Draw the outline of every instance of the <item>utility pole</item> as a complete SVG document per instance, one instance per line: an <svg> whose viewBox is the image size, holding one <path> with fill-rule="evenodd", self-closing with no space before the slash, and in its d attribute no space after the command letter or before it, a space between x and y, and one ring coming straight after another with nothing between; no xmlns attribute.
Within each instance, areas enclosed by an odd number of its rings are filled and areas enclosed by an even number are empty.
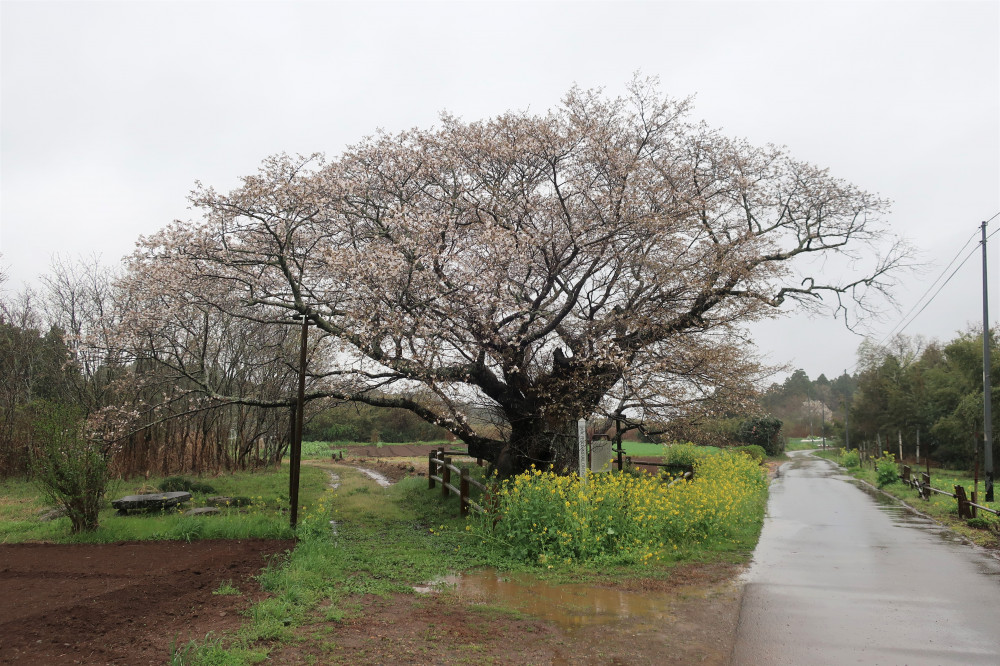
<svg viewBox="0 0 1000 666"><path fill-rule="evenodd" d="M306 364L308 333L308 317L303 313L302 321L297 399L295 413L294 435L291 443L289 477L290 517L290 527L294 530L297 525L297 521L301 455L301 447L304 419L305 368Z"/></svg>
<svg viewBox="0 0 1000 666"><path fill-rule="evenodd" d="M825 425L825 403L821 403L821 428L822 448L825 452L826 448Z"/></svg>
<svg viewBox="0 0 1000 666"><path fill-rule="evenodd" d="M984 451L985 485L985 501L994 502L993 473L993 454L991 400L990 369L991 364L990 353L988 299L987 264L987 237L986 232L987 224L984 220L981 225L982 264L983 282L983 374L984 396Z"/></svg>
<svg viewBox="0 0 1000 666"><path fill-rule="evenodd" d="M850 438L849 419L850 397L849 390L845 396L845 449L850 452ZM847 375L846 368L843 375Z"/></svg>

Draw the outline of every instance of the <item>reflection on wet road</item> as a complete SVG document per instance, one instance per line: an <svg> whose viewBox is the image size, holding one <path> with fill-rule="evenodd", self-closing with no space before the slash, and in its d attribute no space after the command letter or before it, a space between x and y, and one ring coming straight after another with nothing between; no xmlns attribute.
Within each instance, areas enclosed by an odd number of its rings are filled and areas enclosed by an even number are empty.
<svg viewBox="0 0 1000 666"><path fill-rule="evenodd" d="M834 464L802 452L794 452L772 485L767 518L746 582L733 665L780 664L1000 664L1000 562L981 551L962 544L947 531L842 475Z"/></svg>

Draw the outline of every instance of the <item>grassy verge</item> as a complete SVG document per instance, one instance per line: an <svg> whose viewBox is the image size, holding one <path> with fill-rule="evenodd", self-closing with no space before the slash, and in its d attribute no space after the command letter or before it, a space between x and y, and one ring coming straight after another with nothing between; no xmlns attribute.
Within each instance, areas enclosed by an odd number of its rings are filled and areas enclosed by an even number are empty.
<svg viewBox="0 0 1000 666"><path fill-rule="evenodd" d="M511 572L526 572L556 583L580 582L617 584L667 578L679 563L715 564L746 562L756 544L763 518L764 497L723 535L669 549L660 560L641 564L618 563L614 566L582 562L548 568L519 562L484 544L466 519L459 518L457 498L444 499L436 492L428 491L425 478L410 478L383 489L353 468L332 463L323 452L302 467L301 508L297 547L282 560L275 560L258 578L270 597L248 608L244 625L237 632L172 646L170 661L176 664L246 664L266 661L271 653L305 644L312 655L336 648L326 643L324 627L363 615L366 600L414 594L413 586L441 579L445 575L492 566ZM13 481L0 483L0 541L103 542L152 539L287 537L287 469L276 471L198 479L213 486L214 494L251 497L255 503L247 509L228 509L223 516L187 517L176 513L117 516L109 508L101 516L100 530L72 538L66 518L43 523L37 517L43 506L31 484ZM154 491L159 478L119 484L114 496ZM327 488L331 470L340 477L337 490ZM203 504L209 493L195 493L195 505ZM224 584L216 593L232 594Z"/></svg>
<svg viewBox="0 0 1000 666"><path fill-rule="evenodd" d="M426 445L443 446L446 450L455 447L464 450L465 445L460 442L441 440L437 441L395 443L381 442L374 444L363 442L341 441L302 441L302 460L317 459L329 459L334 452L339 452L349 456L351 449L374 446L379 448L397 445L415 445L422 446Z"/></svg>
<svg viewBox="0 0 1000 666"><path fill-rule="evenodd" d="M757 542L763 518L763 496L749 519L740 521L724 535L668 551L659 562L608 567L601 564L576 563L570 566L538 567L511 559L484 545L468 520L457 517L457 498L446 499L427 489L426 479L409 478L388 488L380 488L353 469L319 462L313 464L335 469L342 482L338 490L328 490L306 516L298 534L301 541L285 562L266 571L259 580L273 596L250 609L245 627L223 641L214 638L176 648L173 663L242 664L267 660L269 652L282 646L307 644L311 653L337 649L324 643L323 623L340 622L360 615L364 598L414 594L413 587L458 572L491 566L511 572L530 572L543 579L561 583L572 582L604 583L667 578L679 562L715 563L746 562Z"/></svg>
<svg viewBox="0 0 1000 666"><path fill-rule="evenodd" d="M991 548L1000 548L1000 518L986 512L979 512L980 521L974 521L971 526L968 520L958 518L957 500L949 496L932 493L929 500L922 500L915 489L898 481L882 486L881 490L900 499L944 525L979 545ZM931 467L931 487L953 493L955 484L963 486L970 497L974 486L973 476L959 471ZM853 476L874 486L878 486L878 479L875 469L869 466L852 466L845 469ZM816 452L817 456L840 462L839 450L829 450L824 452ZM988 503L980 500L979 504L995 509L1000 509L1000 502ZM979 491L983 491L982 479ZM924 467L915 473L923 472Z"/></svg>
<svg viewBox="0 0 1000 666"><path fill-rule="evenodd" d="M120 516L109 506L101 512L99 530L71 536L69 519L64 517L42 522L39 517L47 508L33 485L25 481L7 480L0 482L0 543L14 543L28 541L68 543L104 543L135 540L160 539L173 540L265 538L286 539L293 536L288 526L288 466L276 471L238 473L197 479L213 488L212 492L194 492L192 500L177 510ZM308 512L318 501L327 478L326 473L319 469L302 467L300 501L303 512ZM249 498L251 505L244 507L221 507L222 514L209 518L183 515L185 510L206 505L207 498L212 495ZM126 495L159 492L158 487L162 479L152 478L116 482L109 494L109 500Z"/></svg>
<svg viewBox="0 0 1000 666"><path fill-rule="evenodd" d="M380 488L350 467L332 467L340 478L339 489L326 491L302 522L298 534L300 542L284 562L268 569L259 577L263 588L274 595L248 610L248 621L236 634L225 639L211 638L175 648L172 663L244 664L264 661L272 648L296 641L303 626L327 622L338 622L360 613L360 598L366 595L386 596L396 593L413 594L413 586L454 572L487 565L470 542L471 537L464 529L464 519L457 518L457 500L444 501L438 494L428 492L425 479L409 478L388 488Z"/></svg>

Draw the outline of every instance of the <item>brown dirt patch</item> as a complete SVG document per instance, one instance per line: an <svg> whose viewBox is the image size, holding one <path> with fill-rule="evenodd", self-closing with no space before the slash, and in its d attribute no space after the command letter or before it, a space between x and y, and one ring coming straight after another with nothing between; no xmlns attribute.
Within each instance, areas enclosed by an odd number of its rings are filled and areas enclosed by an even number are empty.
<svg viewBox="0 0 1000 666"><path fill-rule="evenodd" d="M294 547L291 541L257 540L220 541L208 540L192 542L143 542L91 545L17 544L0 546L0 663L35 664L163 664L168 660L171 642L182 645L191 640L203 640L208 632L220 633L237 628L244 619L238 613L263 596L254 578L272 557ZM244 594L237 596L211 594L228 580Z"/></svg>
<svg viewBox="0 0 1000 666"><path fill-rule="evenodd" d="M407 476L418 475L426 475L426 469L418 470L415 465L404 462L395 462L374 458L346 458L338 463L348 466L369 469L379 473L394 484Z"/></svg>
<svg viewBox="0 0 1000 666"><path fill-rule="evenodd" d="M403 457L421 457L426 459L429 452L438 450L441 445L393 444L386 444L379 446L374 445L366 446L352 446L345 449L345 458L380 458ZM447 455L463 455L466 449L464 445L450 446L445 444L444 448Z"/></svg>
<svg viewBox="0 0 1000 666"><path fill-rule="evenodd" d="M669 619L654 626L635 618L575 628L536 618L500 604L489 598L468 598L451 591L430 595L396 595L385 599L370 596L353 599L351 616L338 621L323 621L318 613L315 622L297 629L298 641L273 651L268 663L283 664L319 663L328 664L494 664L517 665L540 664L728 664L735 636L742 590L733 580L740 568L730 564L679 566L667 580L625 580L615 585L633 590L672 594L674 598Z"/></svg>

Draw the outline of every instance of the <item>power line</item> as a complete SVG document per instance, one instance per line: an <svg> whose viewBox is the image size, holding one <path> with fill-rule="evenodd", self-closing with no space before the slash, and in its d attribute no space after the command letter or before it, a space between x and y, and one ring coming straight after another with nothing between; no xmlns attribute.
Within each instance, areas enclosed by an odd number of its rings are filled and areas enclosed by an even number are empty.
<svg viewBox="0 0 1000 666"><path fill-rule="evenodd" d="M955 269L942 284L934 294L924 305L898 332L901 333L921 314L953 277L978 250L980 248L973 248L972 250Z"/></svg>
<svg viewBox="0 0 1000 666"><path fill-rule="evenodd" d="M909 318L911 313L915 310L940 281L973 239L980 233L976 231L962 245L948 264L915 303L910 309L899 321L876 345L880 347L889 339L896 334L900 326ZM898 332L903 332L900 329ZM924 311L922 307L921 312Z"/></svg>
<svg viewBox="0 0 1000 666"><path fill-rule="evenodd" d="M973 239L982 232L977 229L963 244L949 263L910 309L890 331L875 345L880 348L887 340L894 335L903 333L909 325L913 323L938 295L954 276L976 252L978 248L974 247L970 252L937 289L934 293L911 318L910 315L920 304L951 267ZM1000 216L1000 211L984 222L987 224ZM858 359L850 368L851 371L855 370L860 362ZM988 240L998 233L1000 229L998 229L985 238Z"/></svg>

